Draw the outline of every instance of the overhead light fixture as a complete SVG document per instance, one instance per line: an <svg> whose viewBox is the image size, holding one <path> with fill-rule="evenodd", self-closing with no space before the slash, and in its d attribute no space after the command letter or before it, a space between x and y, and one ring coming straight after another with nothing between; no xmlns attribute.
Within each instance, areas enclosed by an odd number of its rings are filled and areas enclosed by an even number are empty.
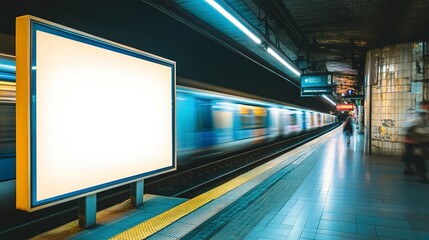
<svg viewBox="0 0 429 240"><path fill-rule="evenodd" d="M334 102L329 98L325 95L323 95L321 96L334 106L336 106L336 103Z"/></svg>
<svg viewBox="0 0 429 240"><path fill-rule="evenodd" d="M302 75L301 74L296 68L289 64L281 57L272 49L269 46L266 51L269 53L281 63L285 66L291 71L298 76Z"/></svg>
<svg viewBox="0 0 429 240"><path fill-rule="evenodd" d="M204 0L226 18L245 34L250 38L257 44L261 44L262 40L253 33L247 28L239 21L220 5L215 1L213 0ZM272 49L269 47L265 50L269 53L287 68L291 71L298 76L301 76L301 72L295 67L287 62L278 54Z"/></svg>
<svg viewBox="0 0 429 240"><path fill-rule="evenodd" d="M256 43L259 44L263 43L262 42L260 38L259 38L248 29L240 22L227 11L215 1L211 0L206 0L206 2L212 6L214 8L232 23L250 38Z"/></svg>

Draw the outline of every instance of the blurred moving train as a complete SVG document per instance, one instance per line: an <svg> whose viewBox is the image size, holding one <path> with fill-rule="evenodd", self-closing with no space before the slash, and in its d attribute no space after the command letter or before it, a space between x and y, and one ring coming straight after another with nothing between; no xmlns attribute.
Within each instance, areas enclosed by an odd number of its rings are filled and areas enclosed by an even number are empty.
<svg viewBox="0 0 429 240"><path fill-rule="evenodd" d="M206 159L211 156L239 150L261 144L293 136L332 124L337 120L335 116L283 103L208 85L181 78L178 78L178 84L176 93L177 119L177 144L179 165L195 162L200 158Z"/></svg>
<svg viewBox="0 0 429 240"><path fill-rule="evenodd" d="M335 122L335 116L318 112L284 103L264 99L229 90L223 89L181 78L177 78L178 84L176 94L177 148L178 168L191 164L197 164L207 158L253 147L258 144L265 143L295 135L331 124ZM13 56L0 55L0 212L15 209L15 60Z"/></svg>

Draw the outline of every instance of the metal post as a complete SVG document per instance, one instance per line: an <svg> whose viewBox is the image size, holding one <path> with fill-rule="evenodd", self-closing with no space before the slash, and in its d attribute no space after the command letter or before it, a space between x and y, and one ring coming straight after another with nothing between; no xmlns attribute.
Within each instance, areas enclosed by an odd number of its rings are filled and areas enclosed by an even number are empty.
<svg viewBox="0 0 429 240"><path fill-rule="evenodd" d="M96 225L96 194L93 194L79 199L78 204L79 204L78 208L78 212L79 226L82 228L89 228Z"/></svg>
<svg viewBox="0 0 429 240"><path fill-rule="evenodd" d="M130 184L130 198L131 206L136 207L141 206L143 203L144 182L144 181L145 180L139 180L135 182Z"/></svg>

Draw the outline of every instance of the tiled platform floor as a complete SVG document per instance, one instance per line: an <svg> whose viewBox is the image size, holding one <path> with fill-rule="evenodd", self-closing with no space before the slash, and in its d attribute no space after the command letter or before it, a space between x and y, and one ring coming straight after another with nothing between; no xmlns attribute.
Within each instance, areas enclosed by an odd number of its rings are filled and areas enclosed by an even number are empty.
<svg viewBox="0 0 429 240"><path fill-rule="evenodd" d="M355 135L348 146L345 142L340 128L332 136L318 140L314 145L304 145L301 150L292 151L286 159L294 159L291 164L280 164L258 177L204 206L153 235L148 239L176 239L182 237L189 239L315 239L429 239L429 185L420 183L418 176L406 176L402 174L403 164L400 159L376 156L363 155L363 135ZM33 239L51 240L56 239L108 239L128 229L186 201L186 199L179 199L145 195L145 205L136 209L131 209L126 205L119 205L97 214L98 223L96 227L85 230L79 229L76 221L38 236ZM220 211L212 217L207 217L214 208ZM227 202L232 202L226 207L218 207ZM209 222L198 220L210 218Z"/></svg>
<svg viewBox="0 0 429 240"><path fill-rule="evenodd" d="M363 135L355 135L348 146L345 142L341 133L331 140L325 146L306 160L310 162L312 157L315 165L309 172L298 168L283 176L248 206L227 219L222 219L222 215L191 238L194 239L330 239L429 239L429 185L420 183L418 176L406 176L402 174L403 164L400 159L363 154ZM302 181L291 196L288 192L290 185ZM209 228L220 222L222 226L214 230Z"/></svg>

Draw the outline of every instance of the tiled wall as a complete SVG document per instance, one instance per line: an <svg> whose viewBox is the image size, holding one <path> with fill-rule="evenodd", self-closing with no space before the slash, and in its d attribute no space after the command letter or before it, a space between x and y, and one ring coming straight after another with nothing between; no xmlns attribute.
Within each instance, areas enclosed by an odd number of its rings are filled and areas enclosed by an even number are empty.
<svg viewBox="0 0 429 240"><path fill-rule="evenodd" d="M367 68L377 68L373 72L373 81L367 80L366 87L367 100L365 104L367 129L367 133L366 140L371 153L376 154L401 156L403 151L404 124L409 118L409 110L418 107L418 104L424 99L429 100L428 95L428 89L429 63L425 62L429 58L423 59L426 51L423 43L405 43L372 50L367 53L367 60L379 63L377 64L367 64ZM372 69L366 69L367 74Z"/></svg>

